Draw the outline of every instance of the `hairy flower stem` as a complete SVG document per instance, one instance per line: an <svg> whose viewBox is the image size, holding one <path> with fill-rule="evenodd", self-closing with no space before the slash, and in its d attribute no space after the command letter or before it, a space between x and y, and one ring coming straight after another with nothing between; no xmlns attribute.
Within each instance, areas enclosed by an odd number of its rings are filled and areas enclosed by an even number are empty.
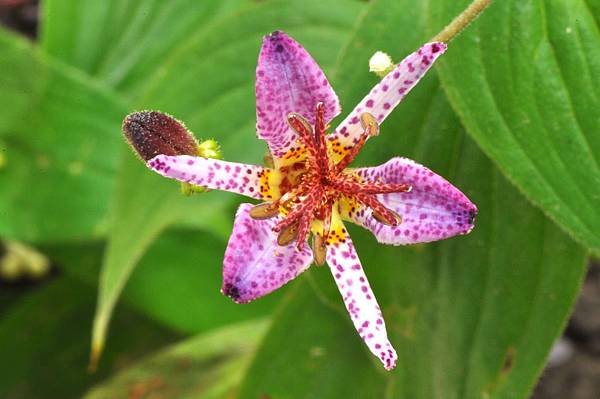
<svg viewBox="0 0 600 399"><path fill-rule="evenodd" d="M455 37L472 22L491 4L492 0L474 0L470 5L438 34L430 40L433 42L437 41L447 43L451 41Z"/></svg>

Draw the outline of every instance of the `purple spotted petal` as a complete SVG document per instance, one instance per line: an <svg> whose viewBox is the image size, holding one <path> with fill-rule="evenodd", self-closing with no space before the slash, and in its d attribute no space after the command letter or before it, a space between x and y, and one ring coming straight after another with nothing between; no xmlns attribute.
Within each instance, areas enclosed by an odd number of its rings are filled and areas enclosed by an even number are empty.
<svg viewBox="0 0 600 399"><path fill-rule="evenodd" d="M328 246L326 259L353 323L359 334L374 355L380 359L387 370L391 370L395 367L397 356L395 351L388 339L382 313L368 282L350 237L346 236L345 242Z"/></svg>
<svg viewBox="0 0 600 399"><path fill-rule="evenodd" d="M275 290L290 281L309 267L312 262L312 252L306 243L301 251L297 251L295 243L285 246L278 246L277 241L277 235L271 231L278 219L258 220L250 218L249 212L253 205L249 204L243 204L238 208L232 233L225 253L222 292L238 303L245 303L263 296Z"/></svg>
<svg viewBox="0 0 600 399"><path fill-rule="evenodd" d="M341 110L337 96L321 69L315 61L302 46L283 32L276 31L264 38L258 61L256 76L257 133L259 138L266 140L273 155L276 159L281 157L295 144L297 137L296 133L289 127L286 121L287 114L291 112L299 113L308 119L312 125L315 121L315 107L318 102L323 102L325 106L325 118L327 123L334 118Z"/></svg>
<svg viewBox="0 0 600 399"><path fill-rule="evenodd" d="M447 47L444 43L436 42L426 44L400 62L389 74L385 76L355 108L329 137L329 140L338 139L343 143L353 144L359 138L363 131L360 122L360 115L365 112L371 113L381 124L391 112L431 67L437 58L444 53Z"/></svg>
<svg viewBox="0 0 600 399"><path fill-rule="evenodd" d="M472 230L477 212L476 206L459 190L444 179L427 168L409 159L403 158L394 158L381 166L355 169L356 174L369 181L379 181L385 183L404 183L412 185L412 190L407 193L381 194L377 197L384 205L398 213L402 218L402 223L398 226L387 226L375 220L371 215L371 211L363 209L358 212L352 220L370 230L380 243L399 245L412 244L440 240L459 234L467 234Z"/></svg>
<svg viewBox="0 0 600 399"><path fill-rule="evenodd" d="M262 199L260 192L260 175L272 171L259 166L230 162L208 158L184 155L174 156L158 155L147 162L147 166L156 172L166 177L204 187L238 193L253 198Z"/></svg>

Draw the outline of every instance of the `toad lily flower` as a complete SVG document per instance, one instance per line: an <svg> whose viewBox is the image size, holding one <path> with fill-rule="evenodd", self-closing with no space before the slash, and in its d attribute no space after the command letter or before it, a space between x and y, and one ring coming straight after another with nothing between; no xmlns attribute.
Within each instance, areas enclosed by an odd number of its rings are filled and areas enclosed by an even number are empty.
<svg viewBox="0 0 600 399"><path fill-rule="evenodd" d="M348 221L369 229L380 243L399 245L429 242L467 233L472 229L477 209L464 194L441 177L409 159L395 158L380 166L349 169L350 164L368 139L378 134L380 124L445 50L447 45L438 42L426 44L401 62L375 86L333 133L326 134L329 122L341 111L338 99L321 69L301 45L282 32L274 32L264 38L256 72L257 136L267 142L272 158L272 167L248 165L188 155L159 155L146 162L149 167L164 176L195 185L238 193L262 201L260 205L242 204L237 211L232 234L225 253L222 292L238 303L248 302L271 292L293 279L313 264L328 264L355 327L370 349L389 371L395 366L397 355L388 339L382 314L343 222ZM306 242L312 234L311 246Z"/></svg>

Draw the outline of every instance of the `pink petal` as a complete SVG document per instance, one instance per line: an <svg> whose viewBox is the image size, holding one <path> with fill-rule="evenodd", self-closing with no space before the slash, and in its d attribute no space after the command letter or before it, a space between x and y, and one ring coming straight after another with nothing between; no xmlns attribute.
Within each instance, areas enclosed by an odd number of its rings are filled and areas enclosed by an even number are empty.
<svg viewBox="0 0 600 399"><path fill-rule="evenodd" d="M156 172L166 177L204 187L238 193L253 198L259 199L263 198L260 192L260 174L271 173L270 169L259 166L230 162L208 158L184 155L174 156L158 155L147 162L147 166Z"/></svg>
<svg viewBox="0 0 600 399"><path fill-rule="evenodd" d="M281 157L295 144L297 137L296 133L287 126L286 117L288 113L293 112L301 114L314 124L315 120L315 107L318 102L323 102L325 106L325 116L327 123L341 111L337 96L321 69L315 61L301 45L281 31L276 31L264 38L258 61L256 76L257 134L259 138L266 140L273 155L276 159Z"/></svg>
<svg viewBox="0 0 600 399"><path fill-rule="evenodd" d="M222 293L228 296L237 303L245 303L265 295L284 285L309 267L312 262L312 252L306 243L301 251L297 251L295 243L287 246L278 246L277 241L277 235L271 230L279 219L257 220L253 219L249 216L249 212L253 205L249 204L241 204L237 212L232 233L225 254L224 260Z"/></svg>
<svg viewBox="0 0 600 399"><path fill-rule="evenodd" d="M394 158L379 167L359 168L354 171L367 181L379 181L383 183L403 183L410 184L412 188L411 192L378 195L378 199L387 207L402 216L402 223L398 226L387 226L375 220L371 215L371 210L361 210L355 216L353 221L372 231L379 242L389 244L400 245L434 241L444 239L459 234L467 234L472 230L477 212L476 206L459 190L444 179L427 168L409 159L403 158Z"/></svg>
<svg viewBox="0 0 600 399"><path fill-rule="evenodd" d="M329 137L330 140L338 139L344 144L354 144L363 132L360 122L360 115L365 112L371 113L379 123L383 122L386 118L413 87L418 83L421 78L431 67L437 58L444 53L447 47L445 43L436 42L426 44L400 62L389 74L385 76L355 108Z"/></svg>
<svg viewBox="0 0 600 399"><path fill-rule="evenodd" d="M373 354L379 357L386 369L390 370L395 367L397 356L395 351L388 339L386 329L381 310L370 287L350 237L346 236L344 242L328 246L326 259L353 323L358 332Z"/></svg>

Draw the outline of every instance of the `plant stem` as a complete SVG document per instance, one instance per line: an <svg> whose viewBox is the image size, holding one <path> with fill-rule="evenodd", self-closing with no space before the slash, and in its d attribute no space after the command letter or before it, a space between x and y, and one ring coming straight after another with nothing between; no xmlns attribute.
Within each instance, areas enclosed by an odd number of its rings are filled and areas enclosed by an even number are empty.
<svg viewBox="0 0 600 399"><path fill-rule="evenodd" d="M447 43L450 41L479 16L480 13L491 4L492 0L474 0L470 5L438 34L430 41L437 41Z"/></svg>

